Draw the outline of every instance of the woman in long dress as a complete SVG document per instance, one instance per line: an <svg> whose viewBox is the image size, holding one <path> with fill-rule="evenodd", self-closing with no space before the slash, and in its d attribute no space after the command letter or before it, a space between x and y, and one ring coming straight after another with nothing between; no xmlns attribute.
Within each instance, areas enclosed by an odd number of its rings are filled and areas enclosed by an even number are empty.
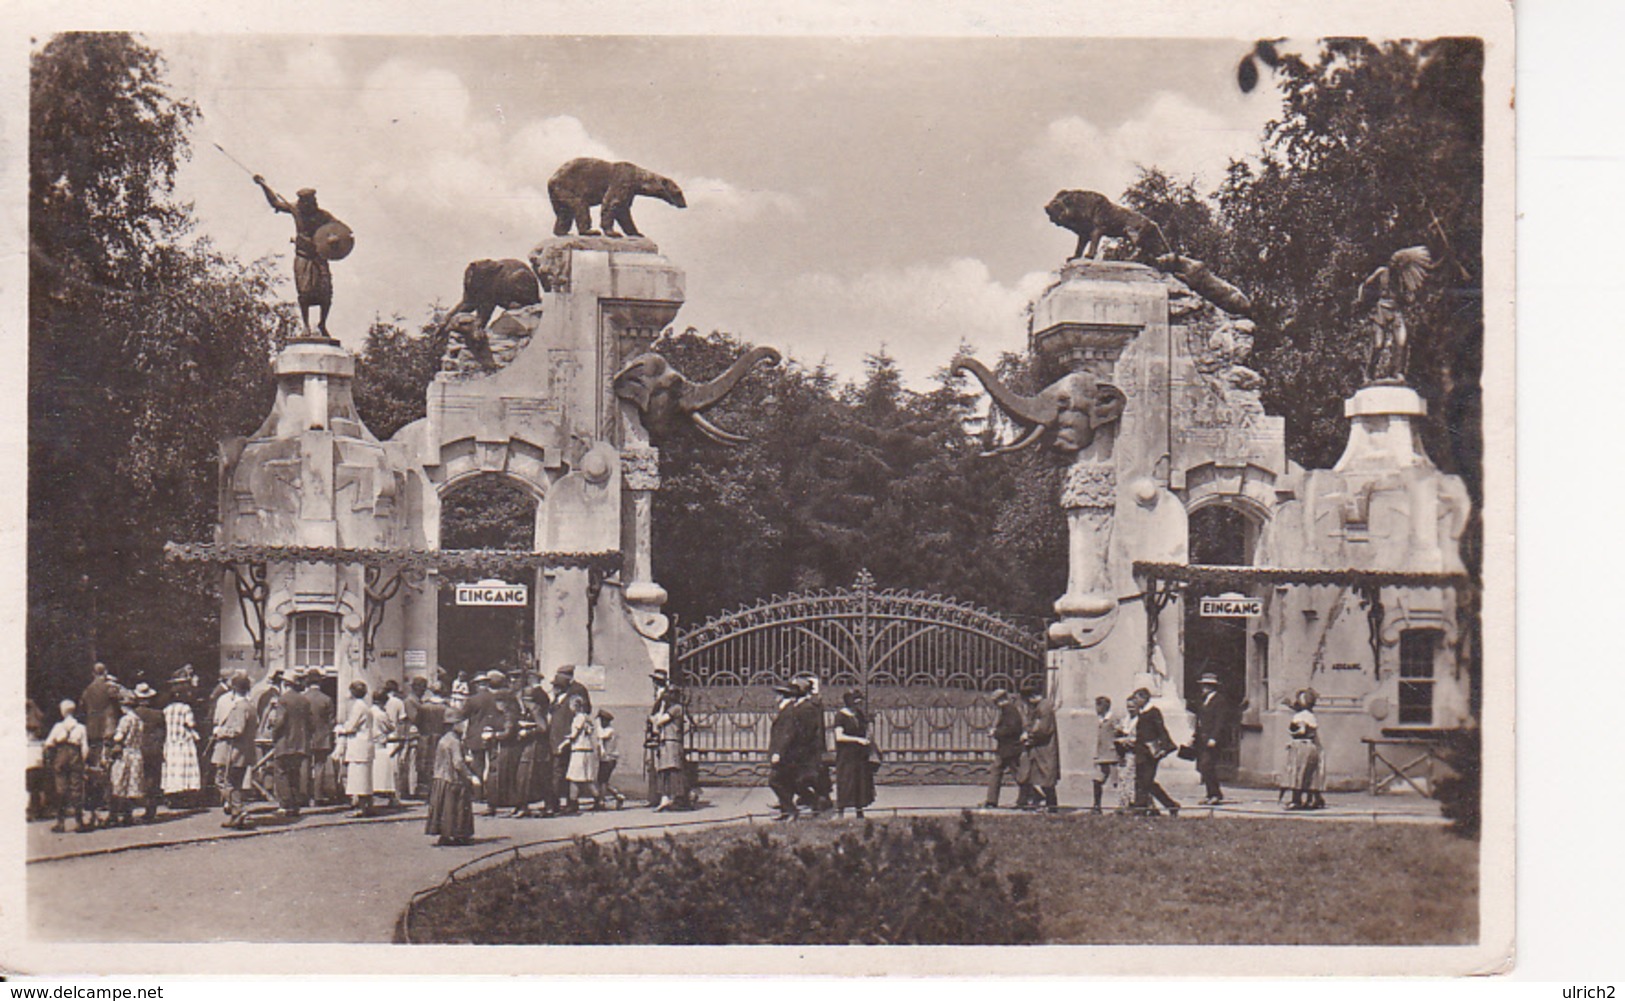
<svg viewBox="0 0 1625 1001"><path fill-rule="evenodd" d="M134 804L144 798L142 740L144 728L141 720L135 711L135 700L132 692L120 695L121 714L109 746L113 758L109 766L108 779L110 800L109 822L127 826L133 825Z"/></svg>
<svg viewBox="0 0 1625 1001"><path fill-rule="evenodd" d="M358 680L351 683L349 690L351 698L344 722L336 728L336 734L343 740L343 759L345 763L345 792L352 800L353 810L350 816L363 817L372 816L373 776L374 772L373 707L367 697L368 688L365 682Z"/></svg>
<svg viewBox="0 0 1625 1001"><path fill-rule="evenodd" d="M372 723L372 739L374 746L372 789L375 805L381 795L389 797L392 805L396 797L396 756L399 746L396 737L396 729L387 708L388 691L380 691L374 696L371 707Z"/></svg>
<svg viewBox="0 0 1625 1001"><path fill-rule="evenodd" d="M553 705L544 686L536 685L530 689L521 705L519 732L521 747L518 764L518 782L516 816L524 817L536 815L551 816L557 812L553 778L553 766L548 735ZM538 812L531 809L531 804L540 804Z"/></svg>
<svg viewBox="0 0 1625 1001"><path fill-rule="evenodd" d="M874 774L871 764L873 744L868 732L870 722L861 692L853 688L844 694L842 708L835 717L837 816L844 816L845 810L851 807L857 817L863 817L864 811L875 799Z"/></svg>
<svg viewBox="0 0 1625 1001"><path fill-rule="evenodd" d="M447 720L449 727L436 744L425 834L437 835L436 846L467 844L474 835L474 787L480 783L468 762L463 739L468 723L455 711Z"/></svg>
<svg viewBox="0 0 1625 1001"><path fill-rule="evenodd" d="M193 795L202 789L201 772L197 750L198 736L193 708L183 699L178 688L171 693L171 702L164 708L165 738L160 785L164 796Z"/></svg>
<svg viewBox="0 0 1625 1001"><path fill-rule="evenodd" d="M1288 767L1283 787L1291 792L1291 801L1286 809L1291 810L1320 809L1325 808L1323 752L1318 736L1318 721L1313 711L1319 697L1311 688L1298 692L1291 706L1295 711L1289 724Z"/></svg>
<svg viewBox="0 0 1625 1001"><path fill-rule="evenodd" d="M661 811L688 804L689 795L684 750L684 733L686 714L680 690L670 685L668 676L662 671L651 676L656 688L656 700L646 723L646 745L650 751L651 773L650 791L655 810Z"/></svg>

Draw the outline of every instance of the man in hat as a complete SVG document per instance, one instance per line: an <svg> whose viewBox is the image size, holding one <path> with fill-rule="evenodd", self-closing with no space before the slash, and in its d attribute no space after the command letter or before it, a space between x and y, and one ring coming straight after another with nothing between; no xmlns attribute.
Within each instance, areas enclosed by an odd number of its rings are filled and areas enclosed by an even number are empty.
<svg viewBox="0 0 1625 1001"><path fill-rule="evenodd" d="M311 703L304 693L307 685L303 672L296 672L287 681L275 704L271 727L275 773L275 791L283 816L296 818L309 801L309 754L313 725Z"/></svg>
<svg viewBox="0 0 1625 1001"><path fill-rule="evenodd" d="M135 700L134 712L142 723L141 749L142 757L142 784L144 796L143 821L149 823L156 819L158 808L162 798L162 776L166 727L163 713L154 706L159 693L143 680L138 683L133 693Z"/></svg>
<svg viewBox="0 0 1625 1001"><path fill-rule="evenodd" d="M985 806L990 809L997 809L1003 780L1006 774L1015 779L1024 749L1022 739L1025 729L1025 720L1009 691L1001 688L992 692L992 701L999 715L988 734L995 742L995 760L986 793Z"/></svg>
<svg viewBox="0 0 1625 1001"><path fill-rule="evenodd" d="M797 816L796 796L801 784L801 764L797 756L804 743L798 732L800 717L795 710L800 694L799 685L775 685L774 692L779 696L776 714L771 723L769 739L770 788L776 796L778 809L777 820L792 820Z"/></svg>
<svg viewBox="0 0 1625 1001"><path fill-rule="evenodd" d="M488 764L495 759L497 748L496 737L507 728L503 706L508 681L501 671L492 670L479 677L484 683L466 699L463 709L463 716L468 722L465 744L469 752L474 774L480 779L479 790L484 795L489 780L495 776L489 774Z"/></svg>
<svg viewBox="0 0 1625 1001"><path fill-rule="evenodd" d="M1222 746L1228 738L1232 724L1233 706L1221 691L1218 677L1212 673L1204 673L1198 680L1199 695L1193 741L1195 747L1197 769L1203 780L1206 794L1201 803L1205 805L1218 804L1224 801L1218 770Z"/></svg>
<svg viewBox="0 0 1625 1001"><path fill-rule="evenodd" d="M247 814L243 798L243 785L255 760L258 723L253 701L249 696L251 682L246 672L238 671L231 678L228 691L216 702L215 713L213 760L216 778L226 818L222 826L230 828L248 828L252 826Z"/></svg>
<svg viewBox="0 0 1625 1001"><path fill-rule="evenodd" d="M442 679L429 686L419 701L416 722L418 733L418 788L426 797L431 787L433 778L435 750L449 725L447 721L450 708L447 699L447 682Z"/></svg>
<svg viewBox="0 0 1625 1001"><path fill-rule="evenodd" d="M402 700L404 709L403 718L404 727L402 732L403 742L398 762L397 788L402 798L427 798L427 785L419 782L421 749L421 732L419 724L422 703L428 688L428 679L420 675L409 678Z"/></svg>
<svg viewBox="0 0 1625 1001"><path fill-rule="evenodd" d="M831 794L833 786L825 758L828 746L823 705L820 697L816 677L801 677L792 682L799 691L794 711L799 715L796 731L801 744L797 756L801 764L798 801L816 813L822 813L832 808Z"/></svg>
<svg viewBox="0 0 1625 1001"><path fill-rule="evenodd" d="M298 672L303 685L301 691L309 710L309 738L307 744L305 795L305 804L324 805L335 800L337 781L331 770L331 756L335 746L335 707L333 701L322 688L323 672L318 668L310 668Z"/></svg>
<svg viewBox="0 0 1625 1001"><path fill-rule="evenodd" d="M318 230L323 226L336 220L331 214L318 206L315 188L301 188L296 193L296 202L292 204L272 190L261 175L255 174L253 180L262 190L269 204L275 211L292 215L296 225L294 273L298 302L307 337L311 330L309 314L313 306L320 309L317 327L323 337L330 336L325 324L332 303L332 281L329 263L318 250L315 240Z"/></svg>
<svg viewBox="0 0 1625 1001"><path fill-rule="evenodd" d="M568 705L572 698L578 696L583 699L590 714L592 707L591 699L586 687L576 680L575 675L576 671L574 666L566 665L557 669L552 680L552 701L556 704L562 703Z"/></svg>

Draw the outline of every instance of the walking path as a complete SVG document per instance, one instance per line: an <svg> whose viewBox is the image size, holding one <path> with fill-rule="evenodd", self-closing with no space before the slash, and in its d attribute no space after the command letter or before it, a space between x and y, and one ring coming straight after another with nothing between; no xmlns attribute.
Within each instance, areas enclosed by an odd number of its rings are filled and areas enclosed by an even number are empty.
<svg viewBox="0 0 1625 1001"><path fill-rule="evenodd" d="M54 834L44 822L28 825L28 899L33 935L54 941L255 942L389 942L397 918L415 891L438 884L451 869L497 850L546 839L593 834L619 828L654 834L669 827L737 821L771 812L772 795L764 788L707 788L703 806L691 812L657 814L642 806L544 820L477 817L477 842L465 847L437 847L422 833L423 807L417 804L368 822L345 818L341 810L308 811L295 821L279 821L270 813L260 814L261 826L247 833L221 830L219 811L165 817L155 824L77 834ZM1272 790L1233 790L1234 801L1218 808L1195 807L1199 789L1174 787L1169 792L1190 805L1181 817L1266 816L1291 821L1364 821L1441 823L1436 803L1412 795L1333 794L1330 809L1317 813L1283 813ZM981 803L982 789L963 786L882 786L876 817L899 811L949 811Z"/></svg>

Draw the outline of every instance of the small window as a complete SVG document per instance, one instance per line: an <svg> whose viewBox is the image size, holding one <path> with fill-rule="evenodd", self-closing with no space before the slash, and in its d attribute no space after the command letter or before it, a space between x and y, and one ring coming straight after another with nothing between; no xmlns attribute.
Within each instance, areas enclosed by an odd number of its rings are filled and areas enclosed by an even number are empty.
<svg viewBox="0 0 1625 1001"><path fill-rule="evenodd" d="M292 617L293 635L293 666L300 669L316 668L328 673L335 672L338 623L338 616L328 613L300 613Z"/></svg>
<svg viewBox="0 0 1625 1001"><path fill-rule="evenodd" d="M1431 726L1433 722L1434 667L1439 635L1438 630L1406 630L1401 633L1399 648L1400 657L1398 721L1399 725Z"/></svg>

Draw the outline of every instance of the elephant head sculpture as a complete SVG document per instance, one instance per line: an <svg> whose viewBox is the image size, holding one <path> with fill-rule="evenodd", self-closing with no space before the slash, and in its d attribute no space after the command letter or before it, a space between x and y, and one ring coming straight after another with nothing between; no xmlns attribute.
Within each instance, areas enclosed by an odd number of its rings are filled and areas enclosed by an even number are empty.
<svg viewBox="0 0 1625 1001"><path fill-rule="evenodd" d="M1003 412L1025 429L1022 436L1013 443L995 448L982 454L993 455L1015 452L1042 440L1055 451L1070 455L1086 449L1094 442L1099 429L1120 419L1126 404L1126 397L1121 390L1086 371L1068 374L1033 396L1018 395L1008 388L986 366L972 358L962 357L955 360L952 371L973 373Z"/></svg>
<svg viewBox="0 0 1625 1001"><path fill-rule="evenodd" d="M779 352L769 347L755 347L736 360L726 371L704 384L694 384L658 353L649 352L633 357L614 375L613 384L616 396L637 405L647 429L660 434L685 417L711 439L726 445L737 445L747 440L743 436L721 429L704 417L703 412L717 404L728 395L745 375L761 363L776 365L782 360Z"/></svg>

